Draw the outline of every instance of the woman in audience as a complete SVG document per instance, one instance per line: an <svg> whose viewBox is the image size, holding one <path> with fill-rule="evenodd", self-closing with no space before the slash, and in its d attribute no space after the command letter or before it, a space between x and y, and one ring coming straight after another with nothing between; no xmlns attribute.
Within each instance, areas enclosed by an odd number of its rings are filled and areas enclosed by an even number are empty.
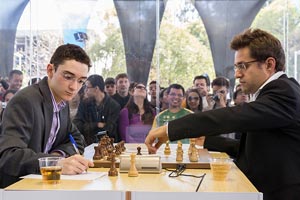
<svg viewBox="0 0 300 200"><path fill-rule="evenodd" d="M168 88L165 88L161 90L159 95L160 105L160 111L161 111L165 110L169 108L168 99L167 101L168 96L167 91Z"/></svg>
<svg viewBox="0 0 300 200"><path fill-rule="evenodd" d="M186 101L187 103L186 108L193 111L194 113L198 112L202 112L202 99L200 94L198 90L191 88L193 89L189 89L186 93Z"/></svg>
<svg viewBox="0 0 300 200"><path fill-rule="evenodd" d="M137 143L144 142L146 135L150 129L153 122L154 116L155 115L150 103L147 98L147 94L146 87L141 83L137 83L133 88L132 95L129 100L125 107L121 110L120 114L119 123L119 132L122 140L128 143Z"/></svg>

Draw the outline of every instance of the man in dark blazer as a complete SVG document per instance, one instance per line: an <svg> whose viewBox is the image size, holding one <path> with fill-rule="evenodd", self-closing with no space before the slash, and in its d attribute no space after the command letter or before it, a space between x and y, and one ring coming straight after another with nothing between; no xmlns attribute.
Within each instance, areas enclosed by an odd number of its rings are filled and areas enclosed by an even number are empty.
<svg viewBox="0 0 300 200"><path fill-rule="evenodd" d="M57 48L51 59L50 64L47 65L47 76L41 82L25 88L17 93L9 102L5 110L2 123L2 131L0 135L0 187L5 187L19 180L20 176L33 173L39 173L39 169L38 158L52 156L61 156L66 157L63 161L62 174L74 174L81 173L86 170L89 166L93 166L92 162L77 154L69 138L70 133L73 137L77 144L79 152L82 154L84 149L84 141L80 133L70 121L69 108L66 102L70 100L74 97L85 81L90 67L90 60L86 53L79 46L68 44Z"/></svg>
<svg viewBox="0 0 300 200"><path fill-rule="evenodd" d="M243 33L235 36L231 43L231 47L235 51L235 77L238 78L244 92L251 95L252 102L230 107L200 113L192 114L176 120L172 121L167 125L154 130L151 130L145 142L150 152L156 152L157 148L169 138L171 141L186 138L193 138L201 136L206 136L237 131L246 132L241 138L237 163L238 166L263 195L265 200L280 200L285 199L294 200L299 199L300 189L300 87L296 80L289 78L284 74L285 66L285 57L284 52L279 40L272 35L264 31L257 29L248 29ZM158 138L157 142L154 141Z"/></svg>

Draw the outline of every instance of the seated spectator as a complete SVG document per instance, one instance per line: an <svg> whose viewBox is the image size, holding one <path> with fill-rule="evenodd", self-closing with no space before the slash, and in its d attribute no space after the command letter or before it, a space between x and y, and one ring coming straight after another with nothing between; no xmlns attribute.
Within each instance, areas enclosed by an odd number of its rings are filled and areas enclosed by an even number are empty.
<svg viewBox="0 0 300 200"><path fill-rule="evenodd" d="M193 111L194 113L201 112L202 112L202 99L200 94L198 90L199 89L189 89L186 93L186 100L187 104L186 108Z"/></svg>
<svg viewBox="0 0 300 200"><path fill-rule="evenodd" d="M80 102L76 116L74 118L73 122L85 138L87 145L98 142L100 138L98 137L101 132L106 131L108 136L114 139L115 143L119 141L119 136L117 131L117 127L119 116L120 108L119 104L115 101L108 95L104 91L104 81L101 75L90 75L85 84L85 90L87 98Z"/></svg>
<svg viewBox="0 0 300 200"><path fill-rule="evenodd" d="M155 112L147 98L147 94L146 87L141 83L137 83L133 88L132 96L130 98L126 106L122 109L120 113L119 128L119 132L121 136L122 140L128 143L137 143L144 142L146 135L149 131L153 122L154 116L155 116ZM132 134L141 134L140 137L137 135Z"/></svg>

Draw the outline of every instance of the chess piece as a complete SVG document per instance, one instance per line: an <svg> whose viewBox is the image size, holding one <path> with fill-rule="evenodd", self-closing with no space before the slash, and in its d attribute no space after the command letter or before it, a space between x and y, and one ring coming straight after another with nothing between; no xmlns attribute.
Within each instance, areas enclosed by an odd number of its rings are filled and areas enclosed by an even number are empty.
<svg viewBox="0 0 300 200"><path fill-rule="evenodd" d="M188 151L188 156L190 157L192 153L192 149L194 145L195 147L196 141L196 139L195 138L191 138L190 141L190 145Z"/></svg>
<svg viewBox="0 0 300 200"><path fill-rule="evenodd" d="M176 157L176 161L181 162L183 161L183 155L182 142L180 141L178 141L177 146Z"/></svg>
<svg viewBox="0 0 300 200"><path fill-rule="evenodd" d="M118 176L118 172L116 168L115 161L116 161L115 157L115 153L113 152L111 155L111 165L110 169L108 173L108 176Z"/></svg>
<svg viewBox="0 0 300 200"><path fill-rule="evenodd" d="M139 145L137 148L137 154L135 155L142 155L141 152L141 147Z"/></svg>
<svg viewBox="0 0 300 200"><path fill-rule="evenodd" d="M171 150L169 145L169 141L167 141L166 144L164 151L165 156L166 155L170 155L171 154Z"/></svg>
<svg viewBox="0 0 300 200"><path fill-rule="evenodd" d="M191 152L192 151L190 156L189 157L190 162L198 162L198 152L197 148L196 148L194 143L193 143L191 148Z"/></svg>
<svg viewBox="0 0 300 200"><path fill-rule="evenodd" d="M99 146L94 146L95 154L94 152L93 160L99 160L103 157L101 153L100 148Z"/></svg>
<svg viewBox="0 0 300 200"><path fill-rule="evenodd" d="M137 170L136 167L135 162L136 164L136 159L135 161L136 156L135 154L131 154L130 157L131 157L131 161L130 161L131 163L130 168L128 172L128 176L131 177L137 177L139 175Z"/></svg>

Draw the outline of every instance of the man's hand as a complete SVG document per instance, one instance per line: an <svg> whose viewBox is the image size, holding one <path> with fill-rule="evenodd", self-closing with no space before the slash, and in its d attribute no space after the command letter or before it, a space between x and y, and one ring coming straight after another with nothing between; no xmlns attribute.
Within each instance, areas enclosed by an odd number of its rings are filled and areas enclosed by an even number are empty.
<svg viewBox="0 0 300 200"><path fill-rule="evenodd" d="M159 127L155 129L150 130L150 131L147 136L145 140L145 143L147 147L150 154L155 154L158 148L169 139L168 138L166 131L167 131L167 126L165 125L160 127Z"/></svg>
<svg viewBox="0 0 300 200"><path fill-rule="evenodd" d="M86 172L89 167L93 167L94 166L93 162L86 159L82 156L78 154L76 154L74 155L69 157L62 160L62 174L72 175L73 174L80 174L84 172Z"/></svg>

